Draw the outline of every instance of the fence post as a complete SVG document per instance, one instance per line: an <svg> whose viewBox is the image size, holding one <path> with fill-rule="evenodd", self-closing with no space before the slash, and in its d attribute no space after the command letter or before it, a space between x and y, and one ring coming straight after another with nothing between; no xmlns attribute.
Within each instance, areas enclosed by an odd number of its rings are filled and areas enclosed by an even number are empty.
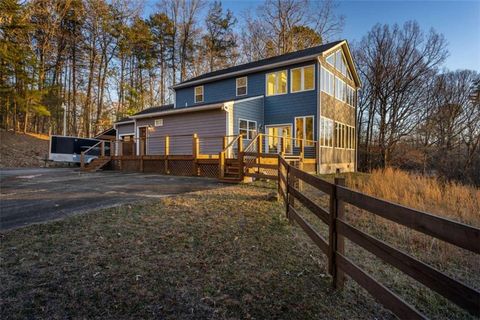
<svg viewBox="0 0 480 320"><path fill-rule="evenodd" d="M168 164L168 160L170 145L170 138L169 136L165 136L165 146L164 144L165 150L164 152L165 154L164 162L165 166L165 174L169 174Z"/></svg>
<svg viewBox="0 0 480 320"><path fill-rule="evenodd" d="M287 172L286 181L287 179L286 192L287 201L286 208L286 214L288 219L290 223L293 223L293 219L290 217L289 212L289 208L290 206L294 207L294 198L289 192L289 187L293 181L293 184L295 179L291 177L292 175L290 168L290 165L287 161L287 168L286 166Z"/></svg>
<svg viewBox="0 0 480 320"><path fill-rule="evenodd" d="M219 173L220 179L223 179L225 174L225 151L224 153L223 151L219 153Z"/></svg>
<svg viewBox="0 0 480 320"><path fill-rule="evenodd" d="M116 140L112 140L114 141L110 141L110 157L116 156L116 142L117 144Z"/></svg>
<svg viewBox="0 0 480 320"><path fill-rule="evenodd" d="M192 146L193 164L193 174L194 176L198 176L199 174L199 168L197 160L199 153L199 139L197 133L193 134Z"/></svg>
<svg viewBox="0 0 480 320"><path fill-rule="evenodd" d="M344 203L337 198L337 186L345 186L345 178L338 177L340 178L335 178L335 185L330 200L330 210L329 233L329 245L328 264L329 272L332 277L332 286L336 289L342 289L344 284L345 277L342 271L338 267L336 260L336 253L344 254L344 237L338 235L336 228L336 222L337 218L344 218Z"/></svg>
<svg viewBox="0 0 480 320"><path fill-rule="evenodd" d="M281 138L281 155L284 156L286 151L286 143L285 138L283 135Z"/></svg>
<svg viewBox="0 0 480 320"><path fill-rule="evenodd" d="M81 168L84 169L85 165L85 156L84 151L82 151L80 157Z"/></svg>
<svg viewBox="0 0 480 320"><path fill-rule="evenodd" d="M239 137L237 144L238 143L237 147L238 149L238 154L242 153L243 151L243 136L241 133Z"/></svg>

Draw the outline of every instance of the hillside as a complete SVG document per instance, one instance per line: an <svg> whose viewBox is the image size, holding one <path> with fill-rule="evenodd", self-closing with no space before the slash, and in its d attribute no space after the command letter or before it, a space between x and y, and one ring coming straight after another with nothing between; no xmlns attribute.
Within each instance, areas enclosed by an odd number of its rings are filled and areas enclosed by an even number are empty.
<svg viewBox="0 0 480 320"><path fill-rule="evenodd" d="M44 135L14 133L9 131L0 130L0 168L17 167L42 167L46 165L44 160L48 155L49 143L48 136Z"/></svg>

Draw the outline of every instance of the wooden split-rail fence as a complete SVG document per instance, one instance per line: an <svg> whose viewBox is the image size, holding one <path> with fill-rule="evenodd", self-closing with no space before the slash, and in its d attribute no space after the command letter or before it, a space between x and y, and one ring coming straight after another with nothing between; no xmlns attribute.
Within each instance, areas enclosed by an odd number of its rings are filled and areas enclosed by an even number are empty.
<svg viewBox="0 0 480 320"><path fill-rule="evenodd" d="M376 280L359 266L350 260L345 251L345 238L361 247L392 266L476 316L480 316L480 292L409 255L362 231L347 222L345 208L345 204L349 204L409 228L441 240L480 255L480 229L369 196L345 187L344 179L336 178L333 184L292 166L280 157L278 171L278 191L284 202L287 218L292 222L296 222L328 258L328 271L331 276L334 288L343 288L346 274L365 289L382 304L401 319L426 319L426 317L399 296ZM324 238L300 213L298 203L306 208L328 227L328 239ZM325 209L312 200L306 192L302 192L302 183L329 196L329 210Z"/></svg>

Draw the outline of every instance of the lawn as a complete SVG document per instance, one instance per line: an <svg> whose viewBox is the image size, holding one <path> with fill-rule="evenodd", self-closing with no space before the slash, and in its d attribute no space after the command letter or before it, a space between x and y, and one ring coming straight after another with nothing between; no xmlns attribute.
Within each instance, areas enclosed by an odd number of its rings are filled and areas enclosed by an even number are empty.
<svg viewBox="0 0 480 320"><path fill-rule="evenodd" d="M67 219L1 233L0 307L2 319L29 318L104 318L116 319L139 318L192 319L360 319L394 318L389 312L373 301L369 295L350 281L343 293L331 290L330 279L325 273L326 259L297 226L292 226L286 221L281 204L270 197L275 190L272 184L256 183L252 185L238 185L134 204L71 217Z"/></svg>

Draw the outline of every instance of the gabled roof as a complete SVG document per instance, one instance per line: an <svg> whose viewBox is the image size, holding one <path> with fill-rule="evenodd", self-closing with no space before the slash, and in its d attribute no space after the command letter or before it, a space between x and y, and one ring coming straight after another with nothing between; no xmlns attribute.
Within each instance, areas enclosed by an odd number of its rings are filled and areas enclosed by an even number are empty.
<svg viewBox="0 0 480 320"><path fill-rule="evenodd" d="M299 60L305 60L312 59L324 52L342 43L345 40L341 40L318 46L281 55L260 60L228 68L207 73L193 78L173 86L174 89L185 87L190 85L203 83L211 80L224 78L235 75L247 74L251 72L258 71L276 66L286 65L291 63L300 62Z"/></svg>

